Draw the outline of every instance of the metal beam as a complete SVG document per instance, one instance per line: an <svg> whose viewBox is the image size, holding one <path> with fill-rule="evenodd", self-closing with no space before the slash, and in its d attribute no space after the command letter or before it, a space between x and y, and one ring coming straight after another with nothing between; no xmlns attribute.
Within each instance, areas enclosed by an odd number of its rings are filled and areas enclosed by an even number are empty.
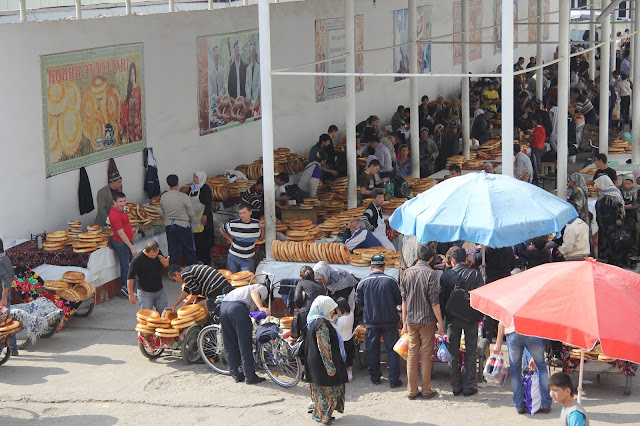
<svg viewBox="0 0 640 426"><path fill-rule="evenodd" d="M559 56L564 58L558 65L558 78L557 143L557 194L562 200L567 200L567 180L568 158L568 117L569 95L569 78L570 70L569 49L570 31L569 27L570 7L570 3L561 1L559 5L560 10L559 40Z"/></svg>
<svg viewBox="0 0 640 426"><path fill-rule="evenodd" d="M411 128L410 143L412 155L411 157L412 165L412 177L420 177L420 167L419 144L420 132L418 108L419 100L418 84L419 80L414 77L410 79L410 112ZM416 0L408 0L408 21L407 30L409 69L411 74L418 74L417 53L417 9Z"/></svg>
<svg viewBox="0 0 640 426"><path fill-rule="evenodd" d="M610 56L610 43L604 39L610 34L610 19L602 21L601 32L603 44L601 48L600 57L600 86L603 94L608 93L608 89L610 80L609 66ZM599 136L599 152L607 155L608 151L609 105L609 95L600 97ZM609 3L609 0L602 0L603 6Z"/></svg>
<svg viewBox="0 0 640 426"><path fill-rule="evenodd" d="M345 98L346 108L347 165L348 185L348 209L357 207L357 170L356 147L356 108L355 97L356 93L355 84L355 76L348 76L346 79L346 94ZM354 0L345 0L344 5L345 39L345 47L349 55L346 59L346 72L355 72L355 47Z"/></svg>
<svg viewBox="0 0 640 426"><path fill-rule="evenodd" d="M543 62L543 16L543 0L537 0L537 12L538 16L537 21L537 40L538 42L536 52L536 65L541 65ZM539 67L536 71L536 99L542 100L543 97L544 81L543 69Z"/></svg>
<svg viewBox="0 0 640 426"><path fill-rule="evenodd" d="M271 246L276 237L275 220L275 193L273 139L273 108L271 51L270 12L269 0L259 0L258 7L259 31L261 98L261 118L264 195L266 254L267 261L272 259Z"/></svg>
<svg viewBox="0 0 640 426"><path fill-rule="evenodd" d="M605 16L606 17L608 21L608 16L615 11L616 7L620 4L622 0L613 0L609 3L607 3L607 0L603 0L602 3L602 9L601 13L596 20L597 23L602 25L605 20ZM605 4L607 4L606 8Z"/></svg>
<svg viewBox="0 0 640 426"><path fill-rule="evenodd" d="M590 0L590 15L589 34L589 42L594 45L595 42L596 31L595 18L595 0ZM593 51L589 52L589 79L593 81L595 78L596 66L596 62L595 58L597 51Z"/></svg>
<svg viewBox="0 0 640 426"><path fill-rule="evenodd" d="M632 91L632 143L632 163L636 164L640 163L640 88L635 88L637 89ZM634 35L633 48L633 61L640 59L640 35ZM640 82L640 65L635 65L633 68L633 81ZM640 20L640 7L636 7L634 15L634 20L637 30ZM638 0L636 0L636 6L638 5Z"/></svg>
<svg viewBox="0 0 640 426"><path fill-rule="evenodd" d="M466 159L470 160L470 102L469 98L470 88L470 78L468 78L469 66L469 9L468 0L462 0L461 6L461 20L463 33L462 40L464 43L462 46L462 73L467 75L466 77L462 77L461 102L462 139L463 143L462 151Z"/></svg>

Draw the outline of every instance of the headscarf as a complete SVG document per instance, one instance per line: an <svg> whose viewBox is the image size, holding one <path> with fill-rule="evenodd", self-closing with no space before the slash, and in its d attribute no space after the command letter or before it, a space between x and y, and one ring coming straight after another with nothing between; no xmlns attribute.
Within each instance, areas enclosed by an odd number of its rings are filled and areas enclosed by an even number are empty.
<svg viewBox="0 0 640 426"><path fill-rule="evenodd" d="M634 178L634 185L637 184L637 180L639 176L640 178L640 168L636 168L638 169L634 169L632 173Z"/></svg>
<svg viewBox="0 0 640 426"><path fill-rule="evenodd" d="M192 184L190 187L192 193L195 192L199 191L206 182L206 174L203 170L198 170L193 173L199 178L199 183L197 184Z"/></svg>
<svg viewBox="0 0 640 426"><path fill-rule="evenodd" d="M523 167L520 167L515 169L514 173L514 177L519 180L522 181L527 181L523 179L528 175L531 175L531 173L528 169Z"/></svg>
<svg viewBox="0 0 640 426"><path fill-rule="evenodd" d="M611 180L608 176L604 175L596 179L595 182L596 186L600 189L599 195L599 199L606 197L611 197L619 202L624 206L624 201L621 194L620 189L616 188Z"/></svg>
<svg viewBox="0 0 640 426"><path fill-rule="evenodd" d="M576 187L580 188L584 193L586 197L588 193L585 180L581 173L577 172L573 172L570 176L570 180L574 183Z"/></svg>
<svg viewBox="0 0 640 426"><path fill-rule="evenodd" d="M346 353L344 347L344 343L336 326L331 319L331 313L338 305L331 297L322 295L316 297L311 306L307 318L307 329L309 329L315 320L322 318L327 320L334 328L338 337L341 354L343 361L346 361Z"/></svg>
<svg viewBox="0 0 640 426"><path fill-rule="evenodd" d="M316 280L320 278L324 279L324 284L327 289L333 292L339 291L349 287L353 287L357 284L357 280L348 272L341 269L333 268L325 261L319 261L313 268Z"/></svg>

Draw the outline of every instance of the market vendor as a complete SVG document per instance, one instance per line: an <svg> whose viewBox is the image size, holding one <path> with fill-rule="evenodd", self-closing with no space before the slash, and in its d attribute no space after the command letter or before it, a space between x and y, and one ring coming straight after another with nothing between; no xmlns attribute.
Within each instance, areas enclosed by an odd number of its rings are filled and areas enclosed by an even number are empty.
<svg viewBox="0 0 640 426"><path fill-rule="evenodd" d="M329 292L329 295L335 299L342 297L348 300L351 310L353 311L355 307L355 294L354 290L358 282L354 275L340 268L332 267L325 261L319 261L313 268L316 281L323 284Z"/></svg>
<svg viewBox="0 0 640 426"><path fill-rule="evenodd" d="M254 185L253 185L246 191L242 194L241 201L244 204L251 206L252 218L257 219L264 215L264 190L263 177L259 177Z"/></svg>
<svg viewBox="0 0 640 426"><path fill-rule="evenodd" d="M274 177L274 181L276 190L275 198L276 202L276 207L280 209L288 209L289 207L288 201L289 197L287 194L285 187L289 182L290 178L287 173L282 172L278 174Z"/></svg>
<svg viewBox="0 0 640 426"><path fill-rule="evenodd" d="M0 282L1 294L0 305L10 310L11 302L11 290L13 285L14 273L11 261L4 251L4 247L2 239L0 239ZM18 350L16 337L16 333L13 333L12 340L12 351L13 355L18 355Z"/></svg>
<svg viewBox="0 0 640 426"><path fill-rule="evenodd" d="M129 298L129 293L127 287L127 281L129 266L132 259L138 252L132 244L133 236L133 230L128 216L125 210L126 204L126 196L123 192L118 192L114 195L111 209L109 213L109 221L113 234L112 247L115 251L118 258L120 267L121 291L124 297Z"/></svg>
<svg viewBox="0 0 640 426"><path fill-rule="evenodd" d="M238 210L240 218L224 224L220 229L221 234L231 246L228 253L227 260L227 269L234 273L242 271L253 271L253 259L255 252L255 245L257 240L262 239L264 232L265 223L264 219L258 220L251 217L251 206L242 203Z"/></svg>
<svg viewBox="0 0 640 426"><path fill-rule="evenodd" d="M265 379L256 375L253 354L252 334L253 329L249 314L250 311L260 311L265 312L267 316L271 314L269 310L262 302L267 299L269 292L267 287L262 284L253 284L233 290L224 297L220 310L220 318L225 350L227 356L229 372L237 383L243 381L247 384L257 384L265 381ZM242 371L238 370L242 364Z"/></svg>
<svg viewBox="0 0 640 426"><path fill-rule="evenodd" d="M115 194L122 191L122 178L118 172L113 172L108 177L108 184L99 190L97 194L97 212L94 224L96 224L104 227L112 205Z"/></svg>
<svg viewBox="0 0 640 426"><path fill-rule="evenodd" d="M205 305L210 313L214 309L213 304L218 296L231 292L234 289L224 276L214 268L203 264L196 264L181 268L177 265L171 264L168 270L168 277L175 281L184 283L182 291L175 303L168 308L175 311L178 304L184 300L186 305L190 304L199 296L206 297Z"/></svg>
<svg viewBox="0 0 640 426"><path fill-rule="evenodd" d="M357 182L359 194L363 196L368 196L372 194L372 190L378 185L382 184L390 180L386 177L381 179L377 176L381 166L378 159L374 157L374 158L369 161L364 171L358 178Z"/></svg>
<svg viewBox="0 0 640 426"><path fill-rule="evenodd" d="M315 197L320 180L322 177L322 173L327 161L327 154L323 151L319 151L314 158L310 156L309 162L303 171L298 182L298 187L309 197Z"/></svg>
<svg viewBox="0 0 640 426"><path fill-rule="evenodd" d="M386 235L386 224L385 224L381 208L384 202L384 190L376 188L371 191L372 201L367 208L361 218L364 226L367 230L372 232L375 237L380 241L381 245L388 249L395 250L395 248Z"/></svg>
<svg viewBox="0 0 640 426"><path fill-rule="evenodd" d="M160 251L157 241L151 240L145 246L143 250L135 255L130 263L127 281L130 304L139 303L139 309L155 310L158 312L162 312L168 304L168 299L162 283L162 269L169 267L169 259L164 257ZM138 277L137 296L134 292L134 278Z"/></svg>
<svg viewBox="0 0 640 426"><path fill-rule="evenodd" d="M375 235L364 227L363 219L355 219L350 221L348 231L347 235L345 235L344 243L352 253L354 249L361 248L368 248L381 246L380 242Z"/></svg>

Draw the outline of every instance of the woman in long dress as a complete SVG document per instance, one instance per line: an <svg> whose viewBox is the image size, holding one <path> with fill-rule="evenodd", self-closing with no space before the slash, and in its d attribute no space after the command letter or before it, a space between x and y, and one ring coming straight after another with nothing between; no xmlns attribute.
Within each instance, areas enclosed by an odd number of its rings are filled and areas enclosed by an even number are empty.
<svg viewBox="0 0 640 426"><path fill-rule="evenodd" d="M601 176L594 181L600 191L598 200L596 204L596 219L598 226L598 258L602 258L607 259L608 263L615 264L620 264L623 253L618 253L613 245L611 241L611 237L615 230L622 225L622 220L625 216L624 211L624 201L620 192L614 185L609 176Z"/></svg>
<svg viewBox="0 0 640 426"><path fill-rule="evenodd" d="M123 144L135 142L142 140L142 111L141 88L137 82L137 70L134 62L130 64L126 99L122 102L120 111L121 115L120 119L121 133L120 139Z"/></svg>
<svg viewBox="0 0 640 426"><path fill-rule="evenodd" d="M320 423L329 424L332 419L332 414L335 410L343 414L345 401L345 385L348 381L347 370L345 363L346 355L342 340L334 324L331 320L331 315L337 306L336 302L328 296L317 296L312 305L307 320L307 336L305 340L305 353L306 379L310 386L312 405L310 409L314 420Z"/></svg>
<svg viewBox="0 0 640 426"><path fill-rule="evenodd" d="M589 241L591 254L592 252L593 254L591 224L591 215L588 208L588 192L585 180L581 173L575 172L570 175L569 182L569 187L573 192L567 201L574 206L581 220L582 220L589 226Z"/></svg>

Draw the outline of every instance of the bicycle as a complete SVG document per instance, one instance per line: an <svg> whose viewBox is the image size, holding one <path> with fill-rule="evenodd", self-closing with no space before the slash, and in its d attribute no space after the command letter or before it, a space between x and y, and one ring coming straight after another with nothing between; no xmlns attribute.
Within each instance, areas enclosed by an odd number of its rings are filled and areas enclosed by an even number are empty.
<svg viewBox="0 0 640 426"><path fill-rule="evenodd" d="M272 381L282 387L294 387L302 377L302 368L300 359L294 356L291 345L283 337L285 333L280 328L277 338L265 343L256 342L255 335L252 339L254 360L257 368L263 368ZM197 342L201 357L206 364L218 374L230 375L223 340L221 324L211 324L200 331ZM267 276L266 281L267 288L273 278L273 274L259 274ZM279 287L279 282L272 286L274 290ZM271 308L271 302L269 298L269 308Z"/></svg>

